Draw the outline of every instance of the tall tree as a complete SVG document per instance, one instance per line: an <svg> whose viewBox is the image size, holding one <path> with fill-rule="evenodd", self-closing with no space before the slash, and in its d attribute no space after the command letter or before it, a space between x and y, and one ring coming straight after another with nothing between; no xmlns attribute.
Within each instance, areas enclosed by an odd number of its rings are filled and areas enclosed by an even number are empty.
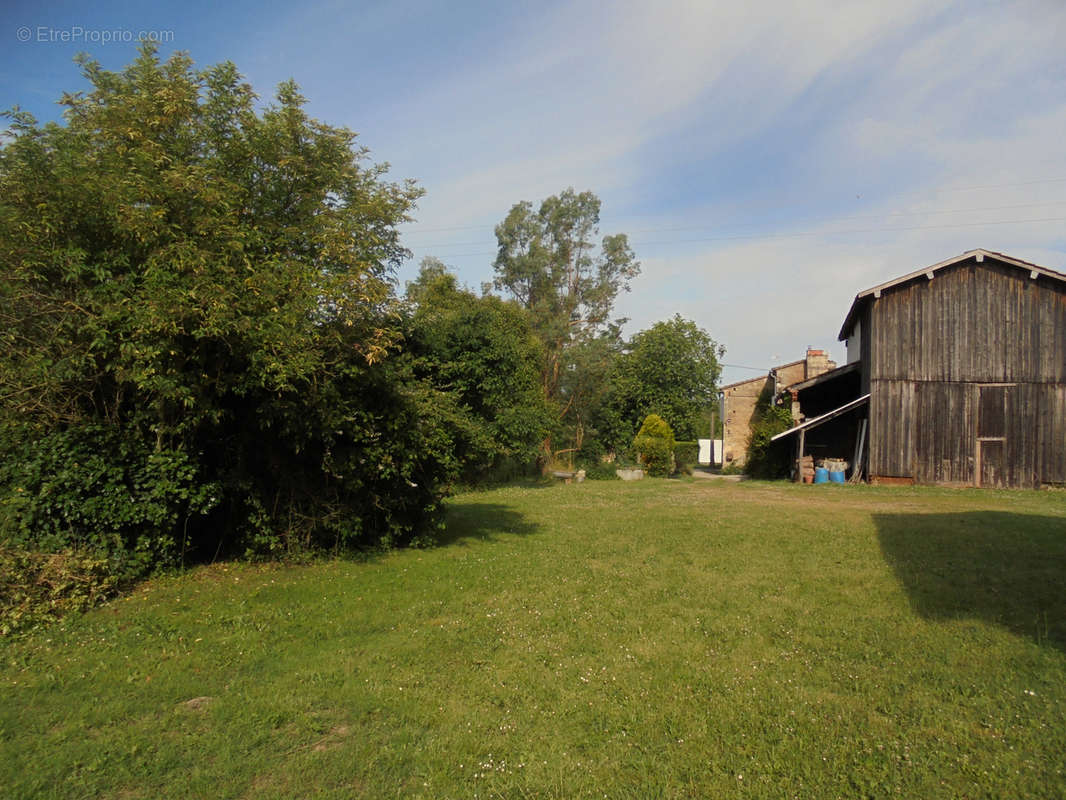
<svg viewBox="0 0 1066 800"><path fill-rule="evenodd" d="M528 200L515 205L495 231L498 242L494 286L510 294L531 313L534 329L546 349L541 381L545 396L559 403L564 421L572 414L579 395L561 396L560 387L572 348L587 344L608 329L617 293L629 290L629 281L639 273L640 266L624 234L606 235L597 243L600 201L591 191L576 193L572 188L544 200L536 211Z"/></svg>
<svg viewBox="0 0 1066 800"><path fill-rule="evenodd" d="M625 354L617 360L611 379L611 394L601 422L601 427L614 429L612 445L625 446L640 420L653 413L665 419L680 439L690 440L709 433L704 424L705 411L714 401L715 388L721 369L719 361L725 350L693 322L676 315L672 319L659 322L633 336L627 345Z"/></svg>

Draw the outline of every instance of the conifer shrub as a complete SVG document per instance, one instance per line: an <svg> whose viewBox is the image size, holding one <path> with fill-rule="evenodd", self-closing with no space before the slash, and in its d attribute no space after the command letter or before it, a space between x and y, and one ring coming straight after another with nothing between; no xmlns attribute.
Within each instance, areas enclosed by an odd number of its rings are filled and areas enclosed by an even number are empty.
<svg viewBox="0 0 1066 800"><path fill-rule="evenodd" d="M655 414L649 414L645 419L633 442L633 447L640 463L650 476L668 477L674 469L674 452L675 440L673 430L663 418Z"/></svg>

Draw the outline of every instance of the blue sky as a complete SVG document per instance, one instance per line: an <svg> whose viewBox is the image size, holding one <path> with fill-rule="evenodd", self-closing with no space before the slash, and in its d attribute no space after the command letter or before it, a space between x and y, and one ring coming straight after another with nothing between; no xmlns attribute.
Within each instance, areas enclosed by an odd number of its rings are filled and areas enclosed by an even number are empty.
<svg viewBox="0 0 1066 800"><path fill-rule="evenodd" d="M415 257L397 276L402 287L424 254L440 257L472 288L492 279L493 227L516 201L541 199L569 187L593 190L602 199L601 233L627 232L644 269L617 307L632 332L677 313L694 320L727 348L725 363L763 368L800 357L809 344L844 359L835 335L857 291L977 247L997 250L1056 269L1066 270L1066 5L1058 0L1011 2L735 2L471 2L423 0L305 2L277 9L240 0L226 3L6 3L0 13L0 106L20 105L43 119L56 118L59 93L84 87L72 56L84 50L116 70L134 58L134 43L114 40L149 31L163 34L162 54L185 49L201 66L232 60L261 95L269 97L280 80L296 78L315 117L356 130L376 161L389 161L394 179L415 177L428 192L404 238ZM730 366L726 382L755 374Z"/></svg>

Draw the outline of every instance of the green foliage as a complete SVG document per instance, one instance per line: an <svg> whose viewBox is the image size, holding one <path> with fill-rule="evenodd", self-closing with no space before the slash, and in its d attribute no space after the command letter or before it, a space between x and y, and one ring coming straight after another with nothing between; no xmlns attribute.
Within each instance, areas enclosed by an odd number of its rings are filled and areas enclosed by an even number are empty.
<svg viewBox="0 0 1066 800"><path fill-rule="evenodd" d="M599 452L605 451L603 441L613 422L600 412L611 391L610 379L614 363L621 351L621 340L618 326L611 325L599 335L592 339L575 344L565 353L565 365L559 383L559 399L566 411L565 418L559 421L556 432L563 440L571 442L574 447L583 452L591 445ZM625 444L632 440L631 430Z"/></svg>
<svg viewBox="0 0 1066 800"><path fill-rule="evenodd" d="M610 396L598 418L611 446L619 447L632 436L632 426L650 412L665 418L677 433L687 440L708 435L706 419L707 408L714 402L715 387L721 370L719 360L725 349L714 342L707 333L690 321L676 315L670 320L660 322L632 337L624 354L616 362L610 378Z"/></svg>
<svg viewBox="0 0 1066 800"><path fill-rule="evenodd" d="M55 431L36 437L24 429L21 436L7 436L0 466L0 542L19 549L52 552L86 552L107 560L113 574L122 579L138 578L153 567L178 563L184 543L177 536L190 522L206 515L217 501L218 487L198 480L196 464L182 451L155 448L117 428L94 423Z"/></svg>
<svg viewBox="0 0 1066 800"><path fill-rule="evenodd" d="M619 478L614 472L619 466L618 459L605 460L606 452L601 442L594 438L587 438L584 442L583 447L574 454L575 462L578 468L586 470L586 478L590 480L615 480Z"/></svg>
<svg viewBox="0 0 1066 800"><path fill-rule="evenodd" d="M455 277L437 259L425 259L418 279L408 285L407 298L415 304L407 320L406 346L416 359L415 373L451 398L457 413L466 416L455 449L462 481L469 483L512 477L529 471L540 452L540 445L551 429L557 411L543 393L540 383L543 349L531 330L528 313L516 304L493 296L477 296L458 287Z"/></svg>
<svg viewBox="0 0 1066 800"><path fill-rule="evenodd" d="M136 574L187 555L208 558L220 553L272 555L296 549L405 543L433 531L441 497L459 471L452 449L466 424L454 400L419 378L397 347L403 332L391 285L391 273L407 254L397 233L421 192L412 182L388 183L384 166L369 165L352 132L308 118L295 83L280 84L274 103L259 111L254 93L229 63L199 71L180 53L163 63L147 43L134 63L118 73L81 60L90 91L64 96L65 123L40 126L24 112L11 111L0 165L0 437L11 444L0 458L3 537L28 549L85 548L106 558L119 575Z"/></svg>
<svg viewBox="0 0 1066 800"><path fill-rule="evenodd" d="M673 430L667 422L656 414L650 414L644 420L633 442L633 447L641 464L651 476L663 477L671 475L674 468L674 452L675 440Z"/></svg>
<svg viewBox="0 0 1066 800"><path fill-rule="evenodd" d="M257 116L254 95L230 63L197 72L188 58L177 54L163 65L149 44L125 71L114 74L87 60L81 62L92 92L65 96L66 124L39 127L25 114L12 115L11 140L0 152L0 261L5 266L0 308L6 331L0 362L0 383L9 408L53 424L90 414L116 421L133 421L163 438L176 438L226 417L233 396L298 389L314 378L338 329L356 330L346 341L370 361L382 356L395 335L377 313L390 294L388 271L405 255L394 226L405 219L419 190L381 181L382 167L362 167L363 150L353 150L355 134L311 120L302 109L304 101L291 82L279 86L276 103Z"/></svg>
<svg viewBox="0 0 1066 800"><path fill-rule="evenodd" d="M245 430L233 430L230 440L221 441L211 457L220 460L233 483L223 518L231 522L220 527L221 540L207 543L224 551L266 557L312 549L342 550L361 546L382 547L406 545L435 533L441 498L460 473L454 450L466 420L449 398L413 375L411 360L397 352L375 364L349 360L333 376L299 396L288 396L263 405Z"/></svg>
<svg viewBox="0 0 1066 800"><path fill-rule="evenodd" d="M69 613L88 610L114 594L120 584L111 563L106 559L71 550L49 553L23 550L0 544L0 635L8 635L33 628L58 619Z"/></svg>
<svg viewBox="0 0 1066 800"><path fill-rule="evenodd" d="M771 479L786 477L789 471L789 455L787 446L771 442L773 436L792 427L791 409L786 405L776 405L770 389L765 389L757 400L749 436L745 472L753 477Z"/></svg>
<svg viewBox="0 0 1066 800"><path fill-rule="evenodd" d="M640 266L624 234L606 236L597 244L600 202L592 192L576 193L572 188L544 200L536 211L528 200L515 205L495 231L498 243L494 287L506 292L530 313L533 329L545 349L540 381L546 398L558 404L560 430L580 448L590 384L577 385L586 374L583 362L601 362L606 349L590 345L599 337L617 335L617 327L610 318L618 291L628 291L629 281L639 273ZM589 345L593 349L579 354L575 349Z"/></svg>
<svg viewBox="0 0 1066 800"><path fill-rule="evenodd" d="M682 471L686 474L691 474L692 468L698 464L699 450L698 442L692 441L676 441L673 451L676 465L678 470Z"/></svg>
<svg viewBox="0 0 1066 800"><path fill-rule="evenodd" d="M601 460L581 465L586 472L586 479L599 481L606 480L619 480L616 470L620 467L617 463L608 463Z"/></svg>

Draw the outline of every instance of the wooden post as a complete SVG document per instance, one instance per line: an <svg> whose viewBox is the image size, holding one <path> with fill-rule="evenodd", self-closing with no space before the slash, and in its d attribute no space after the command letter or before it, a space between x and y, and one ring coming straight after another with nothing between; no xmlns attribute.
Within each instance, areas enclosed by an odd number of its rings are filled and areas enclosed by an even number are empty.
<svg viewBox="0 0 1066 800"><path fill-rule="evenodd" d="M858 484L862 479L862 462L864 455L865 440L867 427L867 419L861 419L859 435L857 441L852 464L852 474L851 481Z"/></svg>

